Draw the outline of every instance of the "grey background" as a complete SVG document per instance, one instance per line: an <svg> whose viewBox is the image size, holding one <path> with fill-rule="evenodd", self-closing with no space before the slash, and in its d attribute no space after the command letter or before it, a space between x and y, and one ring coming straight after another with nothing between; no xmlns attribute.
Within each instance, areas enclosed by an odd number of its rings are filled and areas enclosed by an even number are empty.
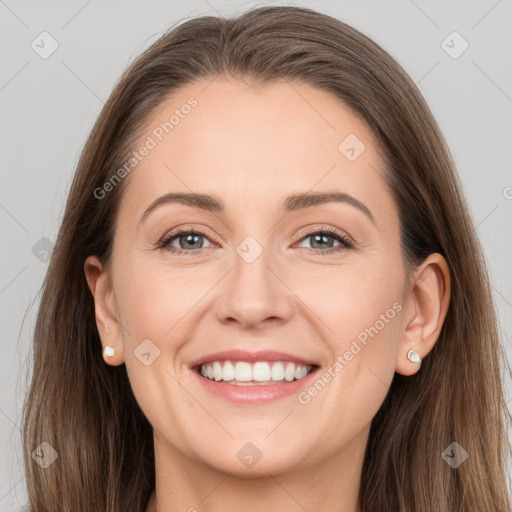
<svg viewBox="0 0 512 512"><path fill-rule="evenodd" d="M0 30L2 61L0 76L1 124L1 169L0 220L2 243L0 274L0 306L2 329L0 368L0 511L19 509L26 499L21 458L20 413L28 383L30 340L38 305L38 293L47 267L44 237L54 241L60 222L68 190L81 148L116 79L134 57L155 40L162 31L184 17L211 14L235 15L255 5L284 4L279 2L230 2L218 0L192 0L185 7L181 2L157 0L143 2L83 0L48 2L0 0ZM488 262L503 339L510 361L512 322L511 222L512 218L512 30L512 1L408 1L347 1L296 1L292 4L310 7L345 21L371 37L399 61L420 88L436 118L452 152ZM44 60L30 46L43 30L49 32L60 46L51 56ZM446 53L440 43L455 30L470 44L467 50L455 60ZM510 406L511 386L507 379L507 394Z"/></svg>

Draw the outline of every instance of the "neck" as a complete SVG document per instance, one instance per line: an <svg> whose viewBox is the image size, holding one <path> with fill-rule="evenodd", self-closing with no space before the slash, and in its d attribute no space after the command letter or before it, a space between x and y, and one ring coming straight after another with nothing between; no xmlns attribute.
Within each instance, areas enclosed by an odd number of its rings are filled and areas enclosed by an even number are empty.
<svg viewBox="0 0 512 512"><path fill-rule="evenodd" d="M325 512L360 512L358 501L359 486L365 449L369 430L364 430L351 444L317 464L306 466L297 466L290 471L273 474L266 471L255 478L241 478L236 475L220 471L197 460L188 457L155 435L156 486L145 512L238 512L242 501L244 512L258 512L262 510L285 510L289 512L304 512L304 510L321 510Z"/></svg>

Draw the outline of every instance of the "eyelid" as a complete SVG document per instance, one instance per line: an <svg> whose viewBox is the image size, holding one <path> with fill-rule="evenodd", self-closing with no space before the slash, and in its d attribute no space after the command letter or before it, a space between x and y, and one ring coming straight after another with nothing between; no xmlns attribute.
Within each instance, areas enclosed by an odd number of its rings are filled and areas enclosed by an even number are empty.
<svg viewBox="0 0 512 512"><path fill-rule="evenodd" d="M321 227L317 226L305 228L296 233L299 239L296 243L300 243L306 238L315 234L322 233L334 238L338 238L341 246L336 248L329 248L326 250L310 248L303 248L306 252L318 255L328 255L343 249L354 249L358 243L344 231L334 227L322 225ZM191 255L195 254L198 255L209 247L190 250L175 248L170 245L171 240L182 234L194 233L202 236L208 239L215 244L222 245L216 237L207 233L208 229L202 226L198 228L197 225L187 224L177 227L166 233L156 244L156 249L164 249L176 253L186 253Z"/></svg>
<svg viewBox="0 0 512 512"><path fill-rule="evenodd" d="M336 235L339 237L344 238L348 240L352 246L356 246L358 243L354 238L345 231L340 229L329 226L322 225L321 227L316 226L311 228L305 228L299 231L297 234L301 239L309 235L315 234L321 232L325 232L332 236Z"/></svg>
<svg viewBox="0 0 512 512"><path fill-rule="evenodd" d="M164 235L160 239L157 244L159 246L161 244L166 242L178 235L183 234L190 232L195 232L209 239L216 244L221 245L221 243L218 238L214 235L210 235L208 228L196 225L190 224L185 224L177 227L169 231Z"/></svg>

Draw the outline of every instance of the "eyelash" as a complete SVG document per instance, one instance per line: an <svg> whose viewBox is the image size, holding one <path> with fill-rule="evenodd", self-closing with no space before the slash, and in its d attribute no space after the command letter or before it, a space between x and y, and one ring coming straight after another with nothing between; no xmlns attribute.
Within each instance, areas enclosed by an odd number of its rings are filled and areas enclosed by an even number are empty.
<svg viewBox="0 0 512 512"><path fill-rule="evenodd" d="M326 235L339 241L342 245L330 248L326 250L305 248L308 254L319 255L329 255L333 253L337 253L341 251L354 248L353 244L348 237L340 234L336 229L330 228L325 228L325 229L309 231L300 233L301 237L300 241L301 241L314 235ZM170 246L170 243L177 237L181 235L199 235L208 238L207 234L201 230L182 228L166 236L158 243L157 248L162 249L174 254L184 254L197 255L207 248L187 250L178 249Z"/></svg>

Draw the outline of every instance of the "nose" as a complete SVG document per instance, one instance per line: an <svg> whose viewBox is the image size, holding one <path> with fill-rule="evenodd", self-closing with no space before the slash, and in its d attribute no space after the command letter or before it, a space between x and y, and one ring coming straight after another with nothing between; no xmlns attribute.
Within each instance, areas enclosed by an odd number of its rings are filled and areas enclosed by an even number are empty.
<svg viewBox="0 0 512 512"><path fill-rule="evenodd" d="M249 263L236 253L234 259L234 267L225 279L223 289L216 302L216 314L219 321L223 323L237 323L242 329L260 329L271 325L275 326L288 321L293 313L293 293L287 285L280 273L274 260L269 257L269 251L264 250L256 260Z"/></svg>

